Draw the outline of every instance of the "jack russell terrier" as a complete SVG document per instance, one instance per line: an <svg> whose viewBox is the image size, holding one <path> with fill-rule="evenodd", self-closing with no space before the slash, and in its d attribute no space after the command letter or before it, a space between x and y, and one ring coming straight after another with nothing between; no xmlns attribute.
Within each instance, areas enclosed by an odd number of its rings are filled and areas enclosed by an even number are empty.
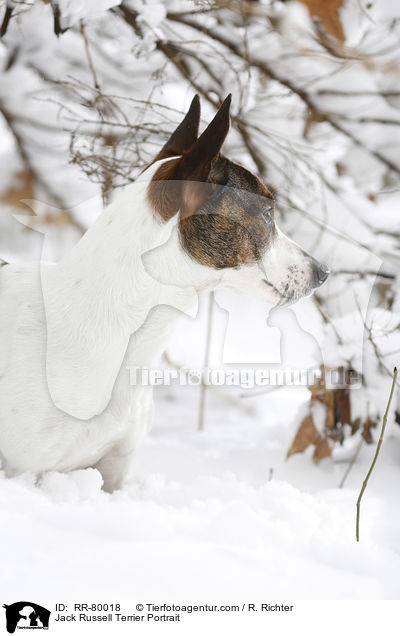
<svg viewBox="0 0 400 636"><path fill-rule="evenodd" d="M152 423L152 386L130 386L128 367L151 367L164 348L170 327L181 311L187 311L199 291L228 288L278 304L290 303L311 293L327 279L328 270L280 232L274 221L274 198L270 190L253 174L219 153L229 129L230 96L226 99L210 124L199 137L200 102L196 95L184 119L139 180L126 188L103 212L70 253L59 262L30 265L5 264L0 271L0 460L7 477L30 471L39 476L47 470L66 471L93 466L101 472L107 492L120 487L128 469L133 450Z"/></svg>

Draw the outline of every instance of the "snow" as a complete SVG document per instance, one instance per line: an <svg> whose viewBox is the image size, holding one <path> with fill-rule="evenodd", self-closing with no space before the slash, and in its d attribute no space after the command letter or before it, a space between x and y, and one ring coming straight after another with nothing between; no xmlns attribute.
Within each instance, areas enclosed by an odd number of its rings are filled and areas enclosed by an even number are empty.
<svg viewBox="0 0 400 636"><path fill-rule="evenodd" d="M79 19L88 17L92 18L102 14L104 11L120 4L119 0L58 0L58 2L62 15L70 19L72 24Z"/></svg>
<svg viewBox="0 0 400 636"><path fill-rule="evenodd" d="M157 414L154 430L137 451L129 481L123 490L108 495L101 490L101 477L95 469L79 470L69 474L48 473L37 486L30 474L12 479L0 478L0 500L3 522L0 527L2 573L0 591L2 597L71 598L158 598L166 600L269 598L278 599L397 599L400 582L399 516L397 486L399 475L400 430L393 425L389 427L380 458L361 506L361 543L355 542L355 502L374 447L365 445L343 489L337 488L347 465L344 453L316 468L306 454L285 461L285 453L293 435L296 411L307 399L307 390L285 387L259 399L257 416L238 416L237 410L212 394L208 395L207 426L204 434L197 431L193 405L198 399L198 389L189 387L160 387L157 391ZM347 460L355 450L350 444Z"/></svg>

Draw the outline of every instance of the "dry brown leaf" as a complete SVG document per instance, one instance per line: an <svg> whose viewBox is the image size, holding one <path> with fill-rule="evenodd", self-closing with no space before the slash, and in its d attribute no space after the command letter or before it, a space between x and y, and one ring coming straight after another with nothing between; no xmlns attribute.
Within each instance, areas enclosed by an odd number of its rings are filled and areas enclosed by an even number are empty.
<svg viewBox="0 0 400 636"><path fill-rule="evenodd" d="M303 420L287 453L287 459L294 454L304 452L310 445L314 445L319 441L320 436L316 428L311 414L308 414Z"/></svg>
<svg viewBox="0 0 400 636"><path fill-rule="evenodd" d="M312 17L318 17L326 33L332 36L340 42L343 43L345 38L341 21L339 11L343 4L343 0L301 0L307 7L309 12Z"/></svg>
<svg viewBox="0 0 400 636"><path fill-rule="evenodd" d="M323 458L330 457L335 443L342 443L345 436L344 429L345 424L350 425L352 436L362 427L362 436L368 444L372 441L371 430L377 423L368 417L365 422L358 418L352 421L351 410L351 393L347 387L335 389L326 388L324 373L333 369L322 369L323 373L318 384L309 387L311 395L310 400L310 410L315 402L323 404L326 410L324 428L323 432L318 431L314 423L311 413L304 417L298 429L295 437L287 453L287 458L294 454L303 452L310 446L314 446L313 460L317 465Z"/></svg>
<svg viewBox="0 0 400 636"><path fill-rule="evenodd" d="M336 419L342 426L346 424L351 424L351 414L350 397L348 389L342 389L336 392Z"/></svg>
<svg viewBox="0 0 400 636"><path fill-rule="evenodd" d="M354 435L359 429L361 425L361 419L362 418L358 417L356 419L351 422L351 435Z"/></svg>
<svg viewBox="0 0 400 636"><path fill-rule="evenodd" d="M324 403L326 407L326 412L325 429L328 431L334 431L336 422L335 417L335 392L331 390L325 390Z"/></svg>
<svg viewBox="0 0 400 636"><path fill-rule="evenodd" d="M313 456L313 460L317 465L323 458L330 457L332 453L332 449L327 440L327 439L321 437L315 445L315 450Z"/></svg>
<svg viewBox="0 0 400 636"><path fill-rule="evenodd" d="M347 172L347 166L344 164L340 162L337 162L336 165L336 170L339 177L345 175Z"/></svg>
<svg viewBox="0 0 400 636"><path fill-rule="evenodd" d="M26 205L22 203L22 200L27 199L34 199L35 181L33 175L28 171L17 173L14 182L8 190L0 196L0 201L15 208L23 208L25 215L34 215L33 211L29 209Z"/></svg>
<svg viewBox="0 0 400 636"><path fill-rule="evenodd" d="M363 428L362 435L363 438L366 443L371 444L373 441L373 437L371 432L371 428L375 428L377 425L377 421L372 419L368 417L364 424Z"/></svg>

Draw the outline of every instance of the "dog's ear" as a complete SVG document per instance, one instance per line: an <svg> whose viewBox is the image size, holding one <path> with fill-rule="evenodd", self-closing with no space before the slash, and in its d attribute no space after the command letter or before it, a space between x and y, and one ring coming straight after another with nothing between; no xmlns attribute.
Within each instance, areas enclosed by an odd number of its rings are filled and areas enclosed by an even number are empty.
<svg viewBox="0 0 400 636"><path fill-rule="evenodd" d="M207 181L211 168L212 163L218 156L229 130L230 122L229 116L230 112L231 94L229 94L222 104L214 118L190 149L184 156L181 162L179 171L182 179L194 181Z"/></svg>
<svg viewBox="0 0 400 636"><path fill-rule="evenodd" d="M200 103L199 96L196 94L192 101L189 109L185 117L172 134L155 159L155 161L174 156L182 155L190 149L197 139L200 117Z"/></svg>
<svg viewBox="0 0 400 636"><path fill-rule="evenodd" d="M152 179L148 189L148 199L152 208L164 221L168 221L177 213L180 208L185 208L184 215L187 216L209 196L208 182L212 165L218 156L229 129L229 114L231 99L230 94L223 103L214 118L201 135L181 157L164 162L158 169ZM185 118L162 151L168 146L175 136L180 137L181 131L186 129L185 120L191 120L198 106L194 99L191 108ZM192 109L192 116L188 116ZM159 154L158 159L163 158Z"/></svg>

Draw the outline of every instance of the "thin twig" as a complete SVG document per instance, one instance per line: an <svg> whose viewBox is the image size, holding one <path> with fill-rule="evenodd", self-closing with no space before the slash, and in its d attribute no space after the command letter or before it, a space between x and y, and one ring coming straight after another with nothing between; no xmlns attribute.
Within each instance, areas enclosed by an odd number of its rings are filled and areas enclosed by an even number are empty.
<svg viewBox="0 0 400 636"><path fill-rule="evenodd" d="M214 305L214 292L210 292L209 297L208 315L207 322L207 329L205 349L204 363L204 367L206 370L209 366L210 351L212 330L213 313ZM198 430L203 431L205 427L205 405L207 386L202 382L199 407Z"/></svg>
<svg viewBox="0 0 400 636"><path fill-rule="evenodd" d="M345 472L339 485L339 488L343 488L344 484L358 457L365 438L364 439L364 434L368 431L370 424L369 406L369 402L367 402L367 416L365 424L361 433L361 437L356 449L356 451L353 456L347 467Z"/></svg>
<svg viewBox="0 0 400 636"><path fill-rule="evenodd" d="M63 30L61 26L61 14L59 4L57 1L53 0L51 3L51 6L53 14L53 26L55 35L58 37L63 33Z"/></svg>
<svg viewBox="0 0 400 636"><path fill-rule="evenodd" d="M324 89L316 91L316 95L330 95L334 96L355 97L371 96L374 97L400 97L400 92L396 91L355 91Z"/></svg>
<svg viewBox="0 0 400 636"><path fill-rule="evenodd" d="M335 270L331 272L331 275L353 275L357 277L363 278L367 276L371 276L391 280L395 280L396 278L395 274L390 274L385 272L363 271L357 271L345 269Z"/></svg>
<svg viewBox="0 0 400 636"><path fill-rule="evenodd" d="M388 414L393 395L397 377L397 369L395 366L393 373L393 380L390 394L385 413L384 414L382 426L380 435L373 460L362 486L357 502L356 506L357 510L356 521L356 539L359 543L359 532L360 512L360 508L361 500L368 483L370 477L377 460L382 443L387 421Z"/></svg>
<svg viewBox="0 0 400 636"><path fill-rule="evenodd" d="M364 439L361 435L361 438L357 446L356 451L353 456L347 467L339 486L340 489L343 488L344 484L358 457L362 446L364 441Z"/></svg>
<svg viewBox="0 0 400 636"><path fill-rule="evenodd" d="M7 2L6 7L5 13L3 19L0 29L0 38L4 36L6 34L8 27L14 8L14 6L9 2Z"/></svg>
<svg viewBox="0 0 400 636"><path fill-rule="evenodd" d="M338 343L342 345L344 342L344 340L340 334L334 322L324 310L322 306L322 302L321 299L317 293L314 293L313 297L313 301L317 309L321 315L325 323L330 325L336 336Z"/></svg>
<svg viewBox="0 0 400 636"><path fill-rule="evenodd" d="M83 21L81 21L80 28L80 32L84 41L85 51L88 63L93 79L94 87L100 91L100 84L99 84L96 72L91 54L87 37L85 27Z"/></svg>

